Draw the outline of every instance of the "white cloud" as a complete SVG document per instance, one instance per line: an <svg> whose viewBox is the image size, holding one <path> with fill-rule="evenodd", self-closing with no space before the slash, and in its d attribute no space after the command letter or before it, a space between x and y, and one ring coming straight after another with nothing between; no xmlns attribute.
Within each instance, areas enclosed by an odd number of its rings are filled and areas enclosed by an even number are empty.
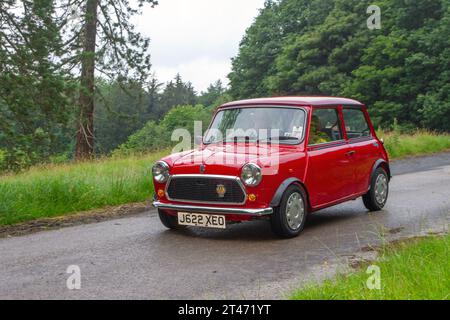
<svg viewBox="0 0 450 320"><path fill-rule="evenodd" d="M264 0L175 0L160 0L159 5L152 9L146 6L142 15L136 18L136 24L139 31L152 39L150 49L152 57L153 70L157 75L158 79L165 82L173 78L178 71L185 81L191 81L198 92L205 90L209 84L220 78L227 84L227 74L231 71L231 63L230 59L238 53L239 44L246 30L251 24L258 13L258 9L263 7Z"/></svg>

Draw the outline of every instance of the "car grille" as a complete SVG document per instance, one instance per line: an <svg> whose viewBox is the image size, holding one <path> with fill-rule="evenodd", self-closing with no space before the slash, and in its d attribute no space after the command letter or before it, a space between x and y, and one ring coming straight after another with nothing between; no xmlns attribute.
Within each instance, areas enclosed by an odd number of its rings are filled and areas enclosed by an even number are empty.
<svg viewBox="0 0 450 320"><path fill-rule="evenodd" d="M239 181L233 177L229 178L213 177L181 177L173 176L170 180L167 190L167 193L170 200L185 202L189 202L235 204L243 204L245 201L246 195ZM225 186L226 191L223 197L219 196L217 189L220 186Z"/></svg>

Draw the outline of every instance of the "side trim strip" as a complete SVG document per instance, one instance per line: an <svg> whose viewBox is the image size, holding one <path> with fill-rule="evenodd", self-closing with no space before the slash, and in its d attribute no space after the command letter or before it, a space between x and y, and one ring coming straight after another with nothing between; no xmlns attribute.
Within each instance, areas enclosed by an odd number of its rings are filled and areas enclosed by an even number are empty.
<svg viewBox="0 0 450 320"><path fill-rule="evenodd" d="M368 137L352 138L348 140L349 142L349 144L355 144L363 142L375 140L376 139L372 136Z"/></svg>
<svg viewBox="0 0 450 320"><path fill-rule="evenodd" d="M340 140L338 141L334 141L321 144L317 144L308 146L308 151L314 151L326 149L336 147L343 146L347 144L348 143L344 140Z"/></svg>

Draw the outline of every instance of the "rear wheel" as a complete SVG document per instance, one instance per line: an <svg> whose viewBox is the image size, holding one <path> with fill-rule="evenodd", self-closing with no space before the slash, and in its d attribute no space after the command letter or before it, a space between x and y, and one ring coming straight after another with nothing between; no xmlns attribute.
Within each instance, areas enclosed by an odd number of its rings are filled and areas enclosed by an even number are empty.
<svg viewBox="0 0 450 320"><path fill-rule="evenodd" d="M363 196L363 201L366 208L371 211L379 211L383 209L386 204L388 198L389 192L389 180L388 175L385 170L380 166L375 172L372 178L371 185L369 192Z"/></svg>
<svg viewBox="0 0 450 320"><path fill-rule="evenodd" d="M302 231L305 224L307 214L306 195L304 191L301 187L292 184L285 192L283 196L279 207L275 209L273 214L271 217L271 224L273 232L277 235L283 238L292 238L298 236Z"/></svg>
<svg viewBox="0 0 450 320"><path fill-rule="evenodd" d="M158 211L159 217L162 223L166 228L171 229L179 229L180 227L179 223L178 225L178 220L177 216L174 216L169 214L164 211L159 209Z"/></svg>

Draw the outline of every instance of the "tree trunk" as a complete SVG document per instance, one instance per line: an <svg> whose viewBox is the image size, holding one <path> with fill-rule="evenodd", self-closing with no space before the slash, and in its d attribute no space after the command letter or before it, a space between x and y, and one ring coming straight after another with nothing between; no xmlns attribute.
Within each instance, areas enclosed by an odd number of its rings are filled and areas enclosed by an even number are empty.
<svg viewBox="0 0 450 320"><path fill-rule="evenodd" d="M95 81L95 55L96 45L97 23L97 16L98 0L87 0L85 16L83 54L82 59L79 100L79 109L80 109L75 156L77 160L83 160L92 158L94 154L94 107Z"/></svg>

